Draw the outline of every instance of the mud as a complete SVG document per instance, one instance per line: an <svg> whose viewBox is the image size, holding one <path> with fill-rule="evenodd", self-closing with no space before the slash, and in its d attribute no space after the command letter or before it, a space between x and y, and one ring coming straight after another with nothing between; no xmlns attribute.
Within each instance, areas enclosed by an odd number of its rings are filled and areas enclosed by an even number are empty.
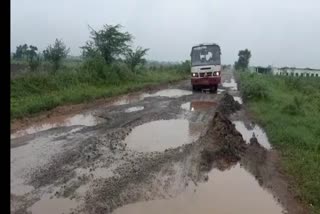
<svg viewBox="0 0 320 214"><path fill-rule="evenodd" d="M210 101L190 101L192 102L187 102L182 104L181 107L183 109L189 111L205 111L213 107L218 105L214 102Z"/></svg>
<svg viewBox="0 0 320 214"><path fill-rule="evenodd" d="M229 115L232 113L236 112L236 111L240 110L241 106L238 102L234 100L234 98L229 94L227 93L226 92L220 102L220 104L218 108L218 112L219 111L224 114Z"/></svg>
<svg viewBox="0 0 320 214"><path fill-rule="evenodd" d="M261 146L261 139L257 137L246 142L244 135L238 132L232 120L236 118L243 122L243 114L237 114L245 109L239 109L240 104L234 100L232 96L239 96L233 86L220 88L222 94L193 93L189 81L182 81L162 90L156 91L124 96L120 100L114 99L113 104L103 103L95 107L93 116L102 120L98 124L89 125L62 126L29 134L13 139L11 143L11 213L37 212L56 213L148 213L166 212L171 213L214 213L278 213L282 212L297 213L307 213L307 210L295 195L281 169L275 150L267 150ZM231 71L224 74L224 80L229 80L233 77ZM183 108L189 104L189 109Z"/></svg>

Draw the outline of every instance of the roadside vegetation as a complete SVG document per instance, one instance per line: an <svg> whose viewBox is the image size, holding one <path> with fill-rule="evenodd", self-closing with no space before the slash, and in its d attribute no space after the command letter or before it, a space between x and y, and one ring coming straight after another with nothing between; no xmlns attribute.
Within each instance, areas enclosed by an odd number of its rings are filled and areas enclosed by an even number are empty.
<svg viewBox="0 0 320 214"><path fill-rule="evenodd" d="M82 48L82 57L76 60L66 59L70 49L61 40L57 39L53 45L49 45L42 53L38 51L37 47L27 44L18 46L14 54L11 62L25 67L26 72L11 79L11 119L20 118L31 114L50 109L63 104L78 103L98 98L115 96L155 84L163 83L180 80L186 78L190 70L190 65L189 61L168 65L158 65L147 63L145 57L149 49L140 47L132 48L132 41L133 36L127 32L121 32L121 25L105 25L101 30L97 31L90 27L91 38Z"/></svg>
<svg viewBox="0 0 320 214"><path fill-rule="evenodd" d="M320 116L320 78L277 76L267 75L245 72L238 72L240 79L240 89L244 100L248 105L250 110L258 121L265 129L272 145L281 152L284 169L295 179L296 188L301 198L311 205L314 213L320 213L320 124L319 120Z"/></svg>

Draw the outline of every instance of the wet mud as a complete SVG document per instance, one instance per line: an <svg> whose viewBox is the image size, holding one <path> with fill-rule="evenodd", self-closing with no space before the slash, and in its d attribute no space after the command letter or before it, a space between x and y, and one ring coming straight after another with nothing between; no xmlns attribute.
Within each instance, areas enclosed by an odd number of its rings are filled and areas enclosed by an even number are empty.
<svg viewBox="0 0 320 214"><path fill-rule="evenodd" d="M220 93L215 94L196 92L192 92L189 81L183 81L157 91L125 96L111 104L97 106L93 115L99 122L84 124L86 120L80 122L25 134L12 139L11 146L11 213L135 213L241 213L245 214L256 213L307 213L307 210L296 197L281 168L277 153L272 148L268 151L264 146L263 133L254 128L243 131L238 127L244 119L243 106L232 97L239 95L233 79L232 72L225 72L223 79L229 84L221 84ZM254 131L255 137L250 136Z"/></svg>

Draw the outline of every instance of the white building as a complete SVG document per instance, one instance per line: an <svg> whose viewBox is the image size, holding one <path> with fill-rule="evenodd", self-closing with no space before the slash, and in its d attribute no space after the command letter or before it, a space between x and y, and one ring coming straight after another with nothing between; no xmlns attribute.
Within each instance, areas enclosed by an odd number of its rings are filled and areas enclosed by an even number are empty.
<svg viewBox="0 0 320 214"><path fill-rule="evenodd" d="M298 68L272 68L272 73L275 75L282 75L293 76L310 77L320 77L320 69Z"/></svg>

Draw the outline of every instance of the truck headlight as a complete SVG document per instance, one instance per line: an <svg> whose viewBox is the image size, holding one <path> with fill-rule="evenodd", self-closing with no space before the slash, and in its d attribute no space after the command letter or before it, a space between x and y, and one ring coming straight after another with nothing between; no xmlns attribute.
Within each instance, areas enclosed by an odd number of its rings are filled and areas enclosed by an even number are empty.
<svg viewBox="0 0 320 214"><path fill-rule="evenodd" d="M197 75L194 73L192 73L192 76L195 77Z"/></svg>

